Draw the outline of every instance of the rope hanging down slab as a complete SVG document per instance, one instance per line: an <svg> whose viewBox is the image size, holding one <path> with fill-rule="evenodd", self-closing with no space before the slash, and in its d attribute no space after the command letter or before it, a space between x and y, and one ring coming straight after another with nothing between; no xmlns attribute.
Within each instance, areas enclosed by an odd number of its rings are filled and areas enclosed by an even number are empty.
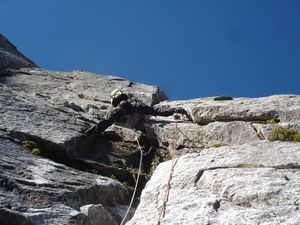
<svg viewBox="0 0 300 225"><path fill-rule="evenodd" d="M138 138L136 138L137 143L140 151L140 157L139 168L137 177L135 186L133 194L129 205L126 213L121 223L119 224L122 225L125 223L125 222L130 210L132 206L133 200L134 200L138 185L139 179L141 173L142 161L143 155L143 151L140 145Z"/></svg>
<svg viewBox="0 0 300 225"><path fill-rule="evenodd" d="M173 174L174 168L178 160L179 159L176 159L176 150L177 134L177 123L175 123L173 141L173 147L171 152L172 158L172 160L171 167L167 184L163 201L162 205L158 218L156 225L160 225L160 222L163 217L164 217L165 213L166 204L168 200L170 188L172 178ZM175 162L175 158L176 160Z"/></svg>

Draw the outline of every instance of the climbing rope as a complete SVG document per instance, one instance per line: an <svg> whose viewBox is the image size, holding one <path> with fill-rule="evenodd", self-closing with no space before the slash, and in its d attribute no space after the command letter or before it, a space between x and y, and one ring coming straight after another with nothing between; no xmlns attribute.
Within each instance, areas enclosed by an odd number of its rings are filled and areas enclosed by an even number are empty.
<svg viewBox="0 0 300 225"><path fill-rule="evenodd" d="M172 161L170 171L168 180L162 205L157 221L156 225L160 225L160 222L163 217L164 217L165 213L166 204L168 200L171 183L172 178L174 170L174 168L178 160L178 158L175 162L176 153L176 149L177 135L177 123L175 123L174 131L173 146L171 153L172 157Z"/></svg>
<svg viewBox="0 0 300 225"><path fill-rule="evenodd" d="M192 143L191 149L192 148L194 150L198 148L195 143L196 142L192 140L184 134L182 130L177 127L177 129L186 139Z"/></svg>
<svg viewBox="0 0 300 225"><path fill-rule="evenodd" d="M177 130L194 145L193 148L196 147L194 141L188 138L177 126L177 122L175 122L174 126L173 143L173 147L171 152L172 158L171 166L168 179L164 197L157 221L156 225L160 225L161 220L164 216L165 214L166 204L168 200L171 183L175 166L176 166L178 159L178 157L176 160L176 152L177 134ZM136 141L141 154L140 158L139 169L133 194L129 205L126 213L120 225L124 225L125 222L133 203L137 189L138 184L140 175L141 173L142 160L143 156L147 155L152 150L152 146L148 152L144 152L141 146L140 145L138 138L136 136Z"/></svg>
<svg viewBox="0 0 300 225"><path fill-rule="evenodd" d="M139 168L137 177L135 186L131 200L126 213L121 223L119 224L122 225L125 223L125 222L130 210L132 206L132 204L134 200L138 185L139 179L141 173L142 161L143 155L143 151L140 145L138 138L136 136L136 141L138 145L139 151L140 149L140 157Z"/></svg>

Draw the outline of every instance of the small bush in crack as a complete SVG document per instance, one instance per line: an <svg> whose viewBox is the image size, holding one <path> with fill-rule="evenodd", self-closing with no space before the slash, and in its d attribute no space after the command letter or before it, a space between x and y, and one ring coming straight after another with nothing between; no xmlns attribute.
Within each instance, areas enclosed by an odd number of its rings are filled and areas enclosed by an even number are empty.
<svg viewBox="0 0 300 225"><path fill-rule="evenodd" d="M300 132L297 132L294 136L294 141L300 142Z"/></svg>
<svg viewBox="0 0 300 225"><path fill-rule="evenodd" d="M26 149L30 150L32 154L36 155L40 155L41 153L41 152L40 148L39 148L37 143L33 141L27 140L22 142L22 146L25 150Z"/></svg>
<svg viewBox="0 0 300 225"><path fill-rule="evenodd" d="M39 148L33 148L31 151L33 155L39 155L41 153Z"/></svg>
<svg viewBox="0 0 300 225"><path fill-rule="evenodd" d="M242 164L238 164L237 167L240 168L255 168L259 167L255 164L251 163L240 163Z"/></svg>
<svg viewBox="0 0 300 225"><path fill-rule="evenodd" d="M38 145L34 141L26 140L22 142L22 146L23 148L33 150L31 149L37 148Z"/></svg>
<svg viewBox="0 0 300 225"><path fill-rule="evenodd" d="M276 126L273 131L268 135L268 140L273 141L295 141L300 142L300 132L297 131L292 129L285 128L281 126Z"/></svg>
<svg viewBox="0 0 300 225"><path fill-rule="evenodd" d="M280 120L275 117L273 118L271 118L266 121L266 124L275 124L280 122Z"/></svg>
<svg viewBox="0 0 300 225"><path fill-rule="evenodd" d="M226 145L218 143L217 143L215 144L214 144L210 147L217 148L218 148Z"/></svg>

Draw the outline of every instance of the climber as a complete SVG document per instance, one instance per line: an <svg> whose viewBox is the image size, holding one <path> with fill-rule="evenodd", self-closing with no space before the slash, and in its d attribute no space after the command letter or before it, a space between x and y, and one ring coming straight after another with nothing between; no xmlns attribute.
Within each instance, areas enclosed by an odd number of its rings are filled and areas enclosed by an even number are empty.
<svg viewBox="0 0 300 225"><path fill-rule="evenodd" d="M184 108L167 108L159 107L161 108L149 106L145 104L141 101L133 97L129 94L124 93L121 89L116 89L111 92L111 101L113 108L106 119L104 119L97 124L91 127L84 132L87 136L93 133L97 133L99 134L104 131L110 126L114 123L127 123L131 127L137 129L142 130L145 121L149 115L156 116L170 116L176 113L185 115L189 119L191 118Z"/></svg>

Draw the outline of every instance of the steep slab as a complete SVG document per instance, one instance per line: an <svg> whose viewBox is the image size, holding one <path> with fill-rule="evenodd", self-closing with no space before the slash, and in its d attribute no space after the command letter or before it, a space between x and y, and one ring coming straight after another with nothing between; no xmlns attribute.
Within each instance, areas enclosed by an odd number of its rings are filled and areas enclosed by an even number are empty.
<svg viewBox="0 0 300 225"><path fill-rule="evenodd" d="M299 200L300 184L300 147L298 143L288 143L260 141L248 144L207 149L203 150L199 153L187 154L179 158L175 165L163 218L161 220L161 225L166 224L170 225L175 224L205 225L210 224L222 225L265 224L292 224L297 225L300 219ZM149 224L157 224L158 216L161 212L171 165L170 161L159 165L143 191L140 204L133 218L126 225ZM216 203L221 200L220 206Z"/></svg>
<svg viewBox="0 0 300 225"><path fill-rule="evenodd" d="M66 72L58 72L40 69L24 69L19 71L18 71L12 76L6 77L5 84L17 91L25 93L30 96L35 96L49 103L66 107L79 112L88 112L101 118L111 109L110 96L111 91L117 88L121 88L122 90L135 96L150 106L168 98L162 92L158 87L131 82L125 79L119 77L108 75L107 76L80 71Z"/></svg>
<svg viewBox="0 0 300 225"><path fill-rule="evenodd" d="M31 140L42 144L41 151L43 146L50 150L54 150L63 147L72 151L71 145L82 135L81 132L89 126L88 119L84 118L81 114L67 108L57 107L49 105L35 97L31 97L15 91L5 85L0 84L0 104L1 106L0 111L1 115L0 120L0 129L6 132L22 141Z"/></svg>
<svg viewBox="0 0 300 225"><path fill-rule="evenodd" d="M233 145L242 144L257 140L261 140L263 137L258 136L253 127L251 122L235 121L231 122L213 122L206 125L199 125L194 123L183 121L169 120L163 119L165 120L154 119L152 126L153 131L158 138L160 145L164 148L171 149L173 145L174 133L176 130L176 145L179 152L182 153L185 151L193 152L195 149L212 147L214 146Z"/></svg>

